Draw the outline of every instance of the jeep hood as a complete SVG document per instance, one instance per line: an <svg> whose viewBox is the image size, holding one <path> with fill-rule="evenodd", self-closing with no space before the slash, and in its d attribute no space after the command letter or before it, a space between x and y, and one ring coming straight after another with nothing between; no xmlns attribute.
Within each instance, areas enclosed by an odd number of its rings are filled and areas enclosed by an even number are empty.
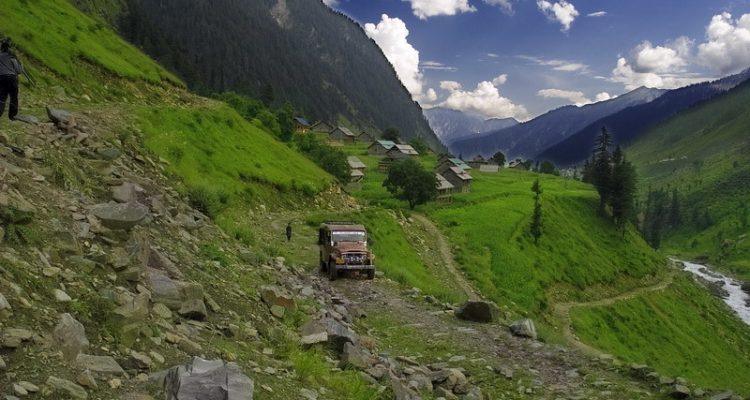
<svg viewBox="0 0 750 400"><path fill-rule="evenodd" d="M363 243L349 242L340 242L336 244L335 248L342 253L355 252L368 252L367 246Z"/></svg>

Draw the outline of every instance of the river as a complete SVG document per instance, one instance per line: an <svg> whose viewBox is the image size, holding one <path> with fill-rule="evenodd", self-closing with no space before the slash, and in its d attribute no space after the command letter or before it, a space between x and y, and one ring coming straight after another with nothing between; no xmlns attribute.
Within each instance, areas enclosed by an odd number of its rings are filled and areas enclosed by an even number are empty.
<svg viewBox="0 0 750 400"><path fill-rule="evenodd" d="M722 296L725 303L729 305L731 309L735 311L743 322L750 325L750 295L742 290L741 286L741 282L711 270L707 267L703 265L682 261L676 260L684 265L683 269L710 282L723 282L723 285L721 286L728 296Z"/></svg>

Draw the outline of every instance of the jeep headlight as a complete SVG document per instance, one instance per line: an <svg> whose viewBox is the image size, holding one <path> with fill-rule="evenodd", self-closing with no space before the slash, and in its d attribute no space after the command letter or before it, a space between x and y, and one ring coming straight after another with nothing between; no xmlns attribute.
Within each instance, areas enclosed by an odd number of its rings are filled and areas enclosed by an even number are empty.
<svg viewBox="0 0 750 400"><path fill-rule="evenodd" d="M336 258L336 264L341 265L345 264L346 262L344 258L340 256Z"/></svg>

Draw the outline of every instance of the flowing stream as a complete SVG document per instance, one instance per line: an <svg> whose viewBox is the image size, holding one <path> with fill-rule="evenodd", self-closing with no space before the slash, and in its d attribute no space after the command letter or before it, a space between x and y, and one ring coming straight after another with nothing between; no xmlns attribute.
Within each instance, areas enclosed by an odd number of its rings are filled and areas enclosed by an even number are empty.
<svg viewBox="0 0 750 400"><path fill-rule="evenodd" d="M678 261L684 265L683 269L711 283L714 283L720 290L721 296L725 303L729 305L731 309L735 311L743 322L750 325L750 295L742 290L741 286L741 282L716 272L712 271L703 265L682 261Z"/></svg>

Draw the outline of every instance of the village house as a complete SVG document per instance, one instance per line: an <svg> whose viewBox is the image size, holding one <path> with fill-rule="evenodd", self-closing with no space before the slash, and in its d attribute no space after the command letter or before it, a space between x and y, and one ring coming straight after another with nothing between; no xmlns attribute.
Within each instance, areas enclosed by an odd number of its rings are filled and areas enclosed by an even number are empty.
<svg viewBox="0 0 750 400"><path fill-rule="evenodd" d="M518 158L509 163L508 167L509 169L528 170L527 166L526 165L522 159Z"/></svg>
<svg viewBox="0 0 750 400"><path fill-rule="evenodd" d="M323 133L327 134L331 132L335 129L332 125L322 121L319 121L314 124L313 124L311 128L311 132L316 133Z"/></svg>
<svg viewBox="0 0 750 400"><path fill-rule="evenodd" d="M437 172L445 178L450 183L454 186L454 192L469 192L471 187L471 183L473 179L470 174L460 167L447 164L449 163L444 163Z"/></svg>
<svg viewBox="0 0 750 400"><path fill-rule="evenodd" d="M438 181L437 188L437 195L436 199L439 201L443 201L450 202L452 199L452 193L455 188L455 186L448 181L445 177L438 173L436 173L437 183Z"/></svg>
<svg viewBox="0 0 750 400"><path fill-rule="evenodd" d="M358 157L354 156L347 157L347 161L349 165L351 173L351 182L361 182L365 176L364 172L366 168L366 166Z"/></svg>
<svg viewBox="0 0 750 400"><path fill-rule="evenodd" d="M404 159L416 156L420 154L410 145L395 144L386 154L387 157L395 159Z"/></svg>
<svg viewBox="0 0 750 400"><path fill-rule="evenodd" d="M295 132L300 133L306 133L310 131L311 127L311 125L305 118L301 117L296 117L294 118L295 128Z"/></svg>
<svg viewBox="0 0 750 400"><path fill-rule="evenodd" d="M477 155L471 160L467 163L469 166L475 169L479 169L481 166L486 164L489 162L483 156L479 155Z"/></svg>
<svg viewBox="0 0 750 400"><path fill-rule="evenodd" d="M395 143L391 141L381 140L377 140L371 144L368 148L368 154L372 155L385 156L391 148L395 146Z"/></svg>
<svg viewBox="0 0 750 400"><path fill-rule="evenodd" d="M348 128L344 127L338 127L329 133L329 139L330 141L342 143L347 144L354 144L356 137Z"/></svg>
<svg viewBox="0 0 750 400"><path fill-rule="evenodd" d="M443 156L438 161L438 165L437 169L440 170L446 167L456 166L460 168L465 171L471 170L473 168L467 164L462 160L458 158L455 158Z"/></svg>
<svg viewBox="0 0 750 400"><path fill-rule="evenodd" d="M485 173L498 173L499 171L499 165L495 164L484 164L479 167L480 172Z"/></svg>
<svg viewBox="0 0 750 400"><path fill-rule="evenodd" d="M378 169L379 171L384 173L388 173L391 167L395 161L394 159L389 157L385 157L378 162Z"/></svg>
<svg viewBox="0 0 750 400"><path fill-rule="evenodd" d="M367 132L363 131L356 139L357 142L362 143L373 143L375 140L375 136Z"/></svg>

